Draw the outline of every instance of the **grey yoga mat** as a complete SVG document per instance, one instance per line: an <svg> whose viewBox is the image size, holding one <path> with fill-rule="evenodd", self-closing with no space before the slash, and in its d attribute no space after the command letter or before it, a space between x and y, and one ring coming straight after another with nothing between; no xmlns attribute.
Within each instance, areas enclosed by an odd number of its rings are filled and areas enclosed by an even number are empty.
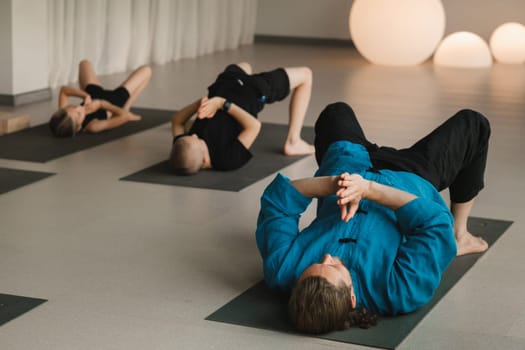
<svg viewBox="0 0 525 350"><path fill-rule="evenodd" d="M51 173L23 170L13 169L0 167L0 194L2 194L14 190L18 188L35 182L48 177L55 174Z"/></svg>
<svg viewBox="0 0 525 350"><path fill-rule="evenodd" d="M48 300L7 294L0 294L0 326L5 323L27 312L43 303Z"/></svg>
<svg viewBox="0 0 525 350"><path fill-rule="evenodd" d="M367 329L352 328L347 330L334 332L318 337L330 340L386 349L395 349L426 315L478 260L483 254L474 254L456 258L445 272L442 278L440 285L431 301L423 308L415 312L401 316L380 318L377 326ZM266 287L265 282L261 281L207 317L207 320L216 321L245 326L289 333L294 333L286 313L287 296L274 293ZM513 223L509 221L470 217L468 223L469 229L473 234L482 236L489 244L489 250L495 242L508 228Z"/></svg>
<svg viewBox="0 0 525 350"><path fill-rule="evenodd" d="M142 108L132 108L133 112L142 116L142 120L137 122L130 122L114 129L95 134L82 133L70 138L56 138L52 136L47 123L33 127L11 134L0 136L0 158L43 163L67 155L83 150L139 132L169 122L174 111Z"/></svg>
<svg viewBox="0 0 525 350"><path fill-rule="evenodd" d="M238 191L272 174L304 157L305 156L286 156L282 154L282 148L288 129L286 125L267 123L263 123L261 132L251 149L253 157L245 166L233 171L223 171L205 170L191 176L178 176L173 173L167 160L122 178L121 180L177 186L191 187L230 191ZM301 134L307 142L313 142L314 136L314 131L312 127L304 127ZM165 154L169 154L170 149L168 144Z"/></svg>

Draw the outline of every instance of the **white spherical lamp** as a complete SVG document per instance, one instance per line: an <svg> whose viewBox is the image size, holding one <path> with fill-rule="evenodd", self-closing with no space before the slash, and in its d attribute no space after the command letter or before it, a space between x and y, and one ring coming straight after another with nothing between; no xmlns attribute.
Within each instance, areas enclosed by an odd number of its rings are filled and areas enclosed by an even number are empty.
<svg viewBox="0 0 525 350"><path fill-rule="evenodd" d="M359 52L368 60L375 64L401 66L420 64L431 56L444 34L445 24L445 13L441 0L355 0L350 11L349 22L350 33L354 44Z"/></svg>
<svg viewBox="0 0 525 350"><path fill-rule="evenodd" d="M470 32L457 32L447 36L440 44L434 55L434 64L441 66L465 68L477 68L490 67L492 64L492 56L489 48L486 42L479 36Z"/></svg>
<svg viewBox="0 0 525 350"><path fill-rule="evenodd" d="M503 63L519 64L525 62L525 26L519 23L514 22L510 22L500 25L492 34L489 42L492 53L496 60Z"/></svg>

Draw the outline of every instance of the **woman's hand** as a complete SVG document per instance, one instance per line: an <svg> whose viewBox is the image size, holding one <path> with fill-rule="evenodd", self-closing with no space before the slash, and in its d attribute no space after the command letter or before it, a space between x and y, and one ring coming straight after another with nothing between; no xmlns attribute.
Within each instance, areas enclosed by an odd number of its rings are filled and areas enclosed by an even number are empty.
<svg viewBox="0 0 525 350"><path fill-rule="evenodd" d="M341 211L341 219L347 223L356 213L361 199L366 197L366 194L370 187L370 181L363 179L359 174L352 174L344 173L339 176L338 184L339 188L336 193L339 199L338 199L337 203Z"/></svg>
<svg viewBox="0 0 525 350"><path fill-rule="evenodd" d="M90 114L95 112L99 109L101 108L101 100L98 99L92 100L90 96L88 100L88 98L85 98L84 103L86 114Z"/></svg>
<svg viewBox="0 0 525 350"><path fill-rule="evenodd" d="M217 110L221 109L226 99L217 96L210 99L207 97L203 97L200 104L199 108L197 112L197 118L201 119L206 118L212 118L215 114Z"/></svg>

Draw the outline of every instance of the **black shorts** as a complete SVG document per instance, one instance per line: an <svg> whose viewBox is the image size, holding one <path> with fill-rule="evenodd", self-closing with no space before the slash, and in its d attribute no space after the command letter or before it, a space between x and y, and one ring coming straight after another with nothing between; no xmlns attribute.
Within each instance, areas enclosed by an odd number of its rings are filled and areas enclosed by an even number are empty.
<svg viewBox="0 0 525 350"><path fill-rule="evenodd" d="M119 107L123 107L129 99L130 95L128 91L125 87L121 86L113 90L104 90L101 86L93 84L88 84L84 90L90 95L92 99L102 99L107 101Z"/></svg>
<svg viewBox="0 0 525 350"><path fill-rule="evenodd" d="M248 75L242 68L235 64L231 64L219 75L218 80L222 77L232 78L244 78L258 90L260 96L264 96L264 100L263 103L271 103L285 99L290 94L290 84L288 75L283 68L279 68L269 71Z"/></svg>

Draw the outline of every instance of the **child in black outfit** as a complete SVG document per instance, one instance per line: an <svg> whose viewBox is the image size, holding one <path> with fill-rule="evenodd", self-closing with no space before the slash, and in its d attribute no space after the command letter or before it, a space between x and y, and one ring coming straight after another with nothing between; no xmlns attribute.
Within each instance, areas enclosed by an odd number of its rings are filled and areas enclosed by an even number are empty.
<svg viewBox="0 0 525 350"><path fill-rule="evenodd" d="M187 106L175 114L172 119L173 143L170 159L176 173L187 175L194 174L201 169L210 168L218 170L232 170L243 166L253 156L249 150L259 133L261 125L256 115L262 110L265 104L284 100L293 89L290 107L290 117L288 134L282 152L287 155L314 154L314 147L303 140L300 134L311 94L312 78L311 70L306 67L280 68L252 75L251 66L247 63L242 63L229 65L208 88L208 96L198 100ZM196 112L198 116L186 134L185 125Z"/></svg>

